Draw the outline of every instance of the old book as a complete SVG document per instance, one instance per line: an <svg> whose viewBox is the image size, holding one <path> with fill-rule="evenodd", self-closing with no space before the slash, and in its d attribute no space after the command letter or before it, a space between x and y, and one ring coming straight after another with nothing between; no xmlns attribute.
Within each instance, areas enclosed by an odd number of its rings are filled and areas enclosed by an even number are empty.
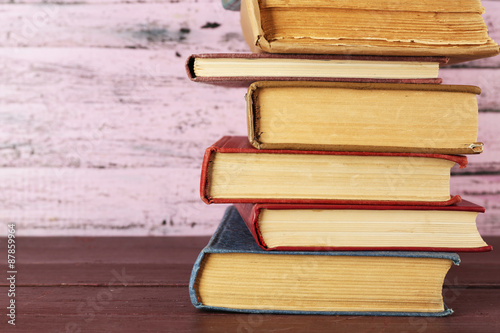
<svg viewBox="0 0 500 333"><path fill-rule="evenodd" d="M305 55L254 53L215 53L191 55L186 62L186 68L188 76L192 81L206 83L230 86L248 86L251 82L266 80L292 81L297 80L320 81L382 82L403 83L441 83L442 81L438 76L439 66L447 63L448 59L444 57L394 57L372 56L334 55Z"/></svg>
<svg viewBox="0 0 500 333"><path fill-rule="evenodd" d="M418 206L351 205L234 204L235 205L257 243L263 250L375 250L424 251L469 252L491 251L492 247L487 245L481 237L476 226L476 218L479 213L484 213L483 207L464 200L453 205L440 207Z"/></svg>
<svg viewBox="0 0 500 333"><path fill-rule="evenodd" d="M239 136L234 137L226 136L207 149L204 156L201 179L201 197L207 203L235 203L239 202L250 203L342 203L373 204L448 205L460 200L458 196L450 197L449 186L451 167L457 164L464 168L468 162L466 156L429 154L387 153L315 151L285 150L260 150L251 146L247 137Z"/></svg>
<svg viewBox="0 0 500 333"><path fill-rule="evenodd" d="M245 39L253 51L261 51L273 53L351 54L403 56L446 56L451 58L450 64L480 58L493 56L499 54L499 46L489 37L486 25L481 15L485 11L479 0L449 1L435 1L431 0L417 1L410 0L398 1L373 0L355 1L333 0L302 0L298 1L276 0L241 0L241 22Z"/></svg>
<svg viewBox="0 0 500 333"><path fill-rule="evenodd" d="M247 99L248 133L253 147L265 149L294 149L317 150L439 153L448 154L469 154L482 152L483 143L477 142L478 132L478 114L477 95L481 93L478 87L458 85L359 83L336 82L310 82L304 81L292 82L263 81L254 83L248 88Z"/></svg>
<svg viewBox="0 0 500 333"><path fill-rule="evenodd" d="M444 316L453 312L443 304L442 289L444 278L451 265L460 263L456 253L437 252L359 251L355 252L339 251L313 252L264 251L258 247L235 208L229 207L218 228L207 246L201 252L193 267L189 287L191 300L195 307L203 309L260 313L350 315L431 316Z"/></svg>

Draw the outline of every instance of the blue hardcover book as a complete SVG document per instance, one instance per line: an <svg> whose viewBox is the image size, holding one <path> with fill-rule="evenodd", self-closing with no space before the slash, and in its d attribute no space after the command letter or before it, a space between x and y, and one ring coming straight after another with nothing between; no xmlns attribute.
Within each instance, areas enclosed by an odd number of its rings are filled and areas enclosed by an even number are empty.
<svg viewBox="0 0 500 333"><path fill-rule="evenodd" d="M256 313L348 315L407 316L446 316L453 312L443 304L442 287L445 276L452 264L458 265L460 260L457 254L440 252L382 251L333 251L311 252L285 251L264 251L259 247L236 209L231 206L227 210L217 230L194 264L189 287L190 296L194 306L201 309Z"/></svg>

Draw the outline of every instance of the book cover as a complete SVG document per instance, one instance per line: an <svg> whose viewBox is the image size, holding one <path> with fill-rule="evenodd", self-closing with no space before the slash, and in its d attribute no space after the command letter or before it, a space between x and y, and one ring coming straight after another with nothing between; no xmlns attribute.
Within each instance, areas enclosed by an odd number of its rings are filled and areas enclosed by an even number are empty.
<svg viewBox="0 0 500 333"><path fill-rule="evenodd" d="M380 156L441 159L453 162L464 168L467 164L467 159L465 156L453 155L429 154L397 153L348 152L318 151L284 150L267 150L257 149L250 144L247 137L239 136L225 136L215 143L205 151L202 167L200 182L200 192L202 200L207 204L216 203L253 203L257 202L266 203L289 203L312 204L374 204L397 205L419 205L442 206L450 205L461 200L459 195L451 196L445 200L432 201L428 200L421 201L395 200L361 200L339 199L325 199L319 198L315 199L301 198L260 198L258 199L250 197L242 198L237 197L227 198L221 198L215 197L211 194L212 170L213 162L217 154L280 154L295 155L299 154L309 156L324 155L361 156L372 157ZM244 175L245 171L242 167L232 164L231 168L238 168L238 176ZM248 166L253 167L252 162ZM369 160L365 162L369 165Z"/></svg>
<svg viewBox="0 0 500 333"><path fill-rule="evenodd" d="M481 92L478 87L462 85L405 84L295 81L295 82L263 81L251 83L246 94L248 137L253 146L260 149L282 149L381 152L431 153L446 154L477 154L483 152L483 143L478 142L478 118L477 95Z"/></svg>
<svg viewBox="0 0 500 333"><path fill-rule="evenodd" d="M260 53L211 53L209 54L195 54L190 56L187 60L185 66L188 77L191 81L218 85L230 87L248 87L252 82L269 80L280 81L297 81L301 80L312 81L339 82L359 82L374 83L378 82L393 83L423 83L438 84L442 82L442 78L413 78L409 79L391 78L366 78L344 77L299 76L274 76L270 75L262 76L251 75L245 76L219 76L215 75L209 76L197 76L195 72L195 63L196 59L227 59L256 60L253 64L259 67L259 60L271 59L280 60L315 60L324 61L331 60L363 62L370 61L395 62L432 63L437 63L444 66L449 60L445 57L403 57L351 55L322 55L300 54L282 54ZM283 62L277 64L283 66Z"/></svg>
<svg viewBox="0 0 500 333"><path fill-rule="evenodd" d="M466 200L462 201L449 206L402 206L370 205L336 205L292 204L246 204L240 203L234 205L244 221L259 247L264 250L289 251L341 251L345 250L352 251L374 250L389 251L427 251L450 252L480 252L491 251L492 247L488 245L477 247L464 247L459 245L456 247L438 247L422 246L418 247L404 246L373 246L369 247L365 246L322 246L318 247L300 246L281 246L269 247L266 243L261 231L260 224L260 214L262 210L285 211L293 211L302 210L307 211L338 210L340 211L365 210L375 213L379 211L446 211L469 212L484 213L484 207L475 204ZM412 229L416 227L413 224L407 232L413 238L422 236ZM399 228L391 237L397 238L401 232ZM307 230L308 221L303 221L302 226ZM425 225L431 225L432 221L425 219ZM331 238L344 237L340 234L332 236ZM355 228L355 232L363 232L364 230ZM404 228L404 221L397 224ZM327 233L323 231L322 236L329 237ZM435 229L429 228L430 232L436 232ZM477 238L481 238L479 234L476 229Z"/></svg>
<svg viewBox="0 0 500 333"><path fill-rule="evenodd" d="M399 3L392 6L383 1L375 2L315 1L315 6L307 5L307 2L292 2L284 1L264 2L256 0L242 0L240 12L243 35L252 52L322 54L386 55L391 56L447 56L452 64L498 55L500 51L499 46L489 37L486 25L481 15L485 11L478 1L460 5L453 2L437 2L432 6L416 2L407 2L404 7ZM425 29L414 29L415 26L425 27ZM312 19L316 23L307 25ZM373 24L377 25L378 29L373 29Z"/></svg>
<svg viewBox="0 0 500 333"><path fill-rule="evenodd" d="M337 251L315 252L263 251L255 242L247 227L235 208L232 206L227 209L223 218L219 226L206 247L202 250L195 263L192 272L189 284L189 291L192 303L196 307L200 309L255 313L301 314L344 315L365 315L388 316L445 316L450 314L454 311L445 307L442 311L434 312L401 312L393 311L389 312L355 311L296 311L265 309L246 309L228 308L220 306L208 306L204 304L197 292L196 285L200 277L203 273L203 261L205 256L216 253L223 254L241 253L271 256L292 255L322 256L387 257L422 258L427 258L446 259L450 260L457 266L460 261L459 257L456 253L434 252L388 251ZM258 281L256 283L258 287Z"/></svg>

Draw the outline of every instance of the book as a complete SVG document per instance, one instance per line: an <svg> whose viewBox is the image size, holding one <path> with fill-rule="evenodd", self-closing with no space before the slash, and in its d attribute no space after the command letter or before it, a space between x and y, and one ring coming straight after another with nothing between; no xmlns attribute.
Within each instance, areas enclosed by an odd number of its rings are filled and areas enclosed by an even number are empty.
<svg viewBox="0 0 500 333"><path fill-rule="evenodd" d="M257 313L348 315L444 316L453 312L443 304L442 287L445 275L453 263L458 265L460 260L457 254L444 252L380 251L333 251L315 252L265 251L258 247L245 224L234 207L229 207L209 243L201 252L194 265L189 285L189 293L194 306L201 309Z"/></svg>
<svg viewBox="0 0 500 333"><path fill-rule="evenodd" d="M453 205L440 207L418 206L349 205L307 205L277 204L234 204L258 244L263 250L299 250L303 251L336 250L375 250L469 252L491 251L492 247L486 244L479 234L476 225L476 218L479 213L484 213L484 208L468 201L464 200Z"/></svg>
<svg viewBox="0 0 500 333"><path fill-rule="evenodd" d="M478 111L477 96L481 91L478 87L461 85L328 82L314 82L300 81L294 82L262 81L251 84L246 95L249 139L255 148L353 151L406 152L438 153L447 154L470 154L482 152L483 144L478 141Z"/></svg>
<svg viewBox="0 0 500 333"><path fill-rule="evenodd" d="M254 52L286 53L339 54L406 56L450 56L450 64L497 55L500 47L488 36L488 31L482 15L484 11L479 0L451 1L413 1L409 0L403 1L366 0L362 1L327 0L306 0L298 1L276 0L241 0L241 25L246 42Z"/></svg>
<svg viewBox="0 0 500 333"><path fill-rule="evenodd" d="M225 136L206 150L202 166L200 191L203 201L207 203L285 203L340 203L406 205L448 205L460 200L459 196L450 197L450 168L456 164L462 167L466 166L467 160L466 156L431 154L390 153L312 151L290 150L259 150L250 145L247 137L239 136Z"/></svg>
<svg viewBox="0 0 500 333"><path fill-rule="evenodd" d="M271 80L292 81L297 80L320 81L382 82L401 83L433 83L438 84L442 82L438 75L439 66L447 63L448 59L444 57L394 57L372 56L334 55L311 55L252 53L215 53L191 55L186 62L187 74L191 81L229 86L247 86L256 81Z"/></svg>

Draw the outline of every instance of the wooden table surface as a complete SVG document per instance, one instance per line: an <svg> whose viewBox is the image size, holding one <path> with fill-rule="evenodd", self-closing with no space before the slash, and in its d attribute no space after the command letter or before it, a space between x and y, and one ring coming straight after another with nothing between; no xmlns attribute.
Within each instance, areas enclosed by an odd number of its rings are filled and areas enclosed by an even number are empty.
<svg viewBox="0 0 500 333"><path fill-rule="evenodd" d="M452 268L445 281L444 296L448 305L456 312L448 318L373 317L339 316L271 315L254 315L201 311L192 307L188 294L188 282L192 266L200 250L208 242L208 237L107 237L97 238L65 237L39 238L21 237L17 239L16 327L8 326L6 316L8 303L6 279L0 285L0 307L2 314L1 332L222 332L417 332L482 332L500 332L500 256L498 251L474 254L461 254L462 265ZM487 242L500 250L500 237L484 237ZM5 273L8 269L4 263L0 267ZM4 251L7 245L3 241L1 246Z"/></svg>

